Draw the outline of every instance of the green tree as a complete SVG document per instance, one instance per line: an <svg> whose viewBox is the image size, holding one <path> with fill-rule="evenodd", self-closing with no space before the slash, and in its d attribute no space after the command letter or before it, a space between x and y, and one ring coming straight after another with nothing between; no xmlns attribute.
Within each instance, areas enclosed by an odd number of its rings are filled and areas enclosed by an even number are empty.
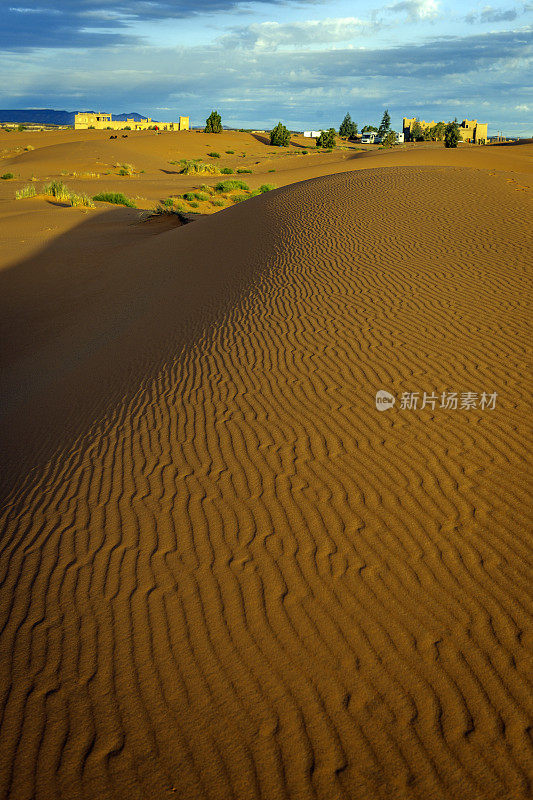
<svg viewBox="0 0 533 800"><path fill-rule="evenodd" d="M437 122L430 130L430 138L436 141L443 141L445 132L445 127L446 127L444 122Z"/></svg>
<svg viewBox="0 0 533 800"><path fill-rule="evenodd" d="M456 119L452 122L448 122L445 128L444 139L446 148L456 148L458 143L460 139L459 126Z"/></svg>
<svg viewBox="0 0 533 800"><path fill-rule="evenodd" d="M275 146L288 146L290 143L290 133L286 127L280 122L270 131L270 145Z"/></svg>
<svg viewBox="0 0 533 800"><path fill-rule="evenodd" d="M391 129L390 120L390 116L387 108L383 114L381 122L378 131L378 137L383 139L388 133Z"/></svg>
<svg viewBox="0 0 533 800"><path fill-rule="evenodd" d="M411 141L422 141L424 138L424 132L419 120L418 121L418 117L411 126L410 131L410 137Z"/></svg>
<svg viewBox="0 0 533 800"><path fill-rule="evenodd" d="M395 131L389 130L383 138L381 143L383 147L388 148L393 147L396 143L396 136Z"/></svg>
<svg viewBox="0 0 533 800"><path fill-rule="evenodd" d="M374 126L370 125L366 125L362 128L361 133L363 134L366 132L376 132L379 130Z"/></svg>
<svg viewBox="0 0 533 800"><path fill-rule="evenodd" d="M331 148L335 147L336 141L336 133L334 128L331 128L326 131L321 131L319 138L316 141L316 146L324 148Z"/></svg>
<svg viewBox="0 0 533 800"><path fill-rule="evenodd" d="M212 111L210 115L206 120L206 124L204 132L209 133L222 133L221 115L216 111Z"/></svg>
<svg viewBox="0 0 533 800"><path fill-rule="evenodd" d="M339 135L343 138L347 138L354 137L357 133L357 124L353 122L349 113L347 113L344 119L339 128Z"/></svg>

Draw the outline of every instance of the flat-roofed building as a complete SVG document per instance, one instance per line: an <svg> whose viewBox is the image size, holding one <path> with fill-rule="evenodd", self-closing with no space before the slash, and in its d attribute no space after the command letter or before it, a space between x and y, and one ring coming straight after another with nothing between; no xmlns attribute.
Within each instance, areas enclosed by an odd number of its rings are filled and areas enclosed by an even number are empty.
<svg viewBox="0 0 533 800"><path fill-rule="evenodd" d="M488 123L478 123L477 120L468 120L464 119L459 125L459 133L462 141L479 144L485 144L488 138L487 133ZM404 136L407 141L413 141L411 133L413 126L417 121L421 128L424 131L433 127L436 125L435 121L427 122L420 120L416 118L403 118L403 130ZM445 125L446 123L442 122L438 124Z"/></svg>
<svg viewBox="0 0 533 800"><path fill-rule="evenodd" d="M116 130L146 130L150 129L165 130L189 130L189 117L180 116L178 122L160 122L154 121L150 118L140 120L136 120L132 118L125 120L113 120L111 114L105 113L87 113L83 112L75 115L75 129L80 130L92 128L99 130L107 129Z"/></svg>

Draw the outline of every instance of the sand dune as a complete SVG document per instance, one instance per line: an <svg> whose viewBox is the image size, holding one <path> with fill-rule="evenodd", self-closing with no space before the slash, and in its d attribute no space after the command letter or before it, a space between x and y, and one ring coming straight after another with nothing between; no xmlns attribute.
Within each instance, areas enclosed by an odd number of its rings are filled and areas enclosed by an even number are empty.
<svg viewBox="0 0 533 800"><path fill-rule="evenodd" d="M527 382L528 269L532 261L530 196L513 176L478 169L388 165L327 176L283 188L173 231L124 224L117 240L115 214L90 217L26 261L0 273L4 362L4 505L0 584L1 677L0 798L207 798L211 800L525 799L531 792L530 546L526 479L530 386ZM494 410L401 409L401 393L498 392ZM379 388L398 397L395 408L380 413L373 402Z"/></svg>

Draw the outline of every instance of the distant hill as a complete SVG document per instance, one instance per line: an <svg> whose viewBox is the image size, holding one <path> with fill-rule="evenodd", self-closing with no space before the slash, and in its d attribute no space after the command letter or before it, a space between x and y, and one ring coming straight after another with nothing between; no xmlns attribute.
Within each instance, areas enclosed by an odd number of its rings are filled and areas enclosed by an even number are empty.
<svg viewBox="0 0 533 800"><path fill-rule="evenodd" d="M57 125L74 125L74 119L76 112L68 112L63 110L43 109L0 109L0 122L25 123L37 123ZM138 121L147 117L134 112L113 115L113 120L124 121L129 118Z"/></svg>

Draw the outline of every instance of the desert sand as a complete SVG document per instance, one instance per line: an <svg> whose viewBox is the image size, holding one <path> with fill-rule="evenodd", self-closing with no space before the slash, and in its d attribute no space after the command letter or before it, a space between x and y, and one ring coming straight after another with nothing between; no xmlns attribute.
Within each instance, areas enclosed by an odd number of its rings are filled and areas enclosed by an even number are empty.
<svg viewBox="0 0 533 800"><path fill-rule="evenodd" d="M22 800L80 799L287 800L512 800L531 796L531 509L528 483L531 383L528 378L533 145L445 150L440 147L277 155L250 134L140 134L113 141L99 131L0 135L0 172L13 171L16 180L0 181L0 286L2 506L0 552L0 798ZM166 173L171 158L205 156L206 148L239 151L252 189L268 180L280 188L178 227L167 219L139 222L140 208L217 179ZM77 191L117 190L137 197L137 207L66 208L45 197L14 201L14 190L31 178L106 171L114 160L135 163L142 174L63 178ZM397 398L392 409L377 411L374 397L381 388ZM441 408L441 393L458 392L458 408ZM419 393L418 408L401 407L403 393ZM459 408L465 392L476 393L475 407ZM494 407L482 407L482 393L494 396ZM423 393L438 398L422 409Z"/></svg>

